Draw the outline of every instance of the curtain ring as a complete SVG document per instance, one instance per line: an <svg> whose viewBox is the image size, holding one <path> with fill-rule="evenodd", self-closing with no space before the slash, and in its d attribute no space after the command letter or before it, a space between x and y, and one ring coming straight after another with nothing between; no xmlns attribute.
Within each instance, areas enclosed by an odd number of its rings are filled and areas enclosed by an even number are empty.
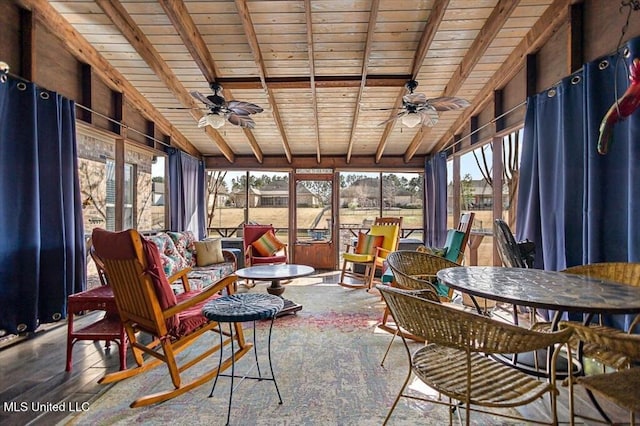
<svg viewBox="0 0 640 426"><path fill-rule="evenodd" d="M27 86L24 82L18 82L16 86L18 89L19 90L23 91L26 90Z"/></svg>
<svg viewBox="0 0 640 426"><path fill-rule="evenodd" d="M6 82L8 78L7 79L7 74L5 73L0 73L0 83L6 83Z"/></svg>
<svg viewBox="0 0 640 426"><path fill-rule="evenodd" d="M61 313L55 313L52 315L52 319L55 321L59 321L62 317Z"/></svg>
<svg viewBox="0 0 640 426"><path fill-rule="evenodd" d="M4 329L0 329L0 337L3 337L7 335L9 333Z"/></svg>
<svg viewBox="0 0 640 426"><path fill-rule="evenodd" d="M23 332L27 329L27 325L23 323L19 324L18 324L16 328L19 333Z"/></svg>
<svg viewBox="0 0 640 426"><path fill-rule="evenodd" d="M609 61L607 60L603 60L598 64L598 68L601 70L605 70L609 65Z"/></svg>
<svg viewBox="0 0 640 426"><path fill-rule="evenodd" d="M50 96L48 92L43 91L39 93L41 94L40 95L41 99L46 100L48 100Z"/></svg>
<svg viewBox="0 0 640 426"><path fill-rule="evenodd" d="M557 89L553 88L549 90L548 90L547 95L549 98L550 96L550 98L555 96L556 94L556 90Z"/></svg>
<svg viewBox="0 0 640 426"><path fill-rule="evenodd" d="M628 58L630 57L630 50L628 46L624 48L622 53L623 55L623 57Z"/></svg>
<svg viewBox="0 0 640 426"><path fill-rule="evenodd" d="M574 84L578 84L581 80L581 76L577 75L571 78L571 84L576 85Z"/></svg>

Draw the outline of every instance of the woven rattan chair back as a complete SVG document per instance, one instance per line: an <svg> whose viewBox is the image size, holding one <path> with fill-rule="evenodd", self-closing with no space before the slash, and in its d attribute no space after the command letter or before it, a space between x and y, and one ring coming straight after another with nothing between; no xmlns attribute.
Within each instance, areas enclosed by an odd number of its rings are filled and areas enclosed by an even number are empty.
<svg viewBox="0 0 640 426"><path fill-rule="evenodd" d="M416 296L405 291L387 286L377 286L389 307L398 326L412 334L423 338L428 344L416 351L403 336L403 341L411 362L411 370L385 421L388 421L400 398L410 396L404 393L412 373L430 387L450 398L449 402L424 398L425 401L453 406L459 401L467 408L466 424L470 424L470 410L481 411L478 407L506 408L529 404L548 392L551 399L551 420L519 419L537 423L557 424L556 403L555 366L560 350L553 350L550 381L540 381L535 378L491 358L490 354L520 353L550 348L568 341L572 331L567 329L556 332L537 332L474 313L461 310ZM491 414L512 416L497 412Z"/></svg>
<svg viewBox="0 0 640 426"><path fill-rule="evenodd" d="M638 389L640 385L640 368L636 367L607 373L578 377L570 384L571 412L572 419L576 416L599 422L603 422L601 420L577 414L573 410L574 393L573 384L583 386L588 392L592 392L613 402L629 411L631 425L635 425L635 413L640 411L640 398L638 398ZM591 345L612 353L622 354L630 360L636 362L640 361L640 335L628 334L621 331L613 332L606 327L596 326L587 326L579 323L566 321L559 324L559 329L573 329L573 338L580 340L586 345Z"/></svg>
<svg viewBox="0 0 640 426"><path fill-rule="evenodd" d="M632 286L640 286L640 263L616 262L602 262L570 267L562 271L568 273L587 276L600 279L617 282ZM592 357L604 364L616 369L625 368L629 366L631 361L628 356L618 352L604 349L591 342L588 344L583 345L584 356ZM631 333L634 331L640 323L640 315L637 315L631 322L627 332ZM620 330L608 327L599 329L601 334L607 332L614 335L620 332Z"/></svg>
<svg viewBox="0 0 640 426"><path fill-rule="evenodd" d="M436 275L439 270L460 265L442 257L419 251L400 250L389 254L387 258L387 262L393 273L397 288L412 290L418 290L426 288L431 288L437 292L436 281ZM451 299L451 293L447 296Z"/></svg>

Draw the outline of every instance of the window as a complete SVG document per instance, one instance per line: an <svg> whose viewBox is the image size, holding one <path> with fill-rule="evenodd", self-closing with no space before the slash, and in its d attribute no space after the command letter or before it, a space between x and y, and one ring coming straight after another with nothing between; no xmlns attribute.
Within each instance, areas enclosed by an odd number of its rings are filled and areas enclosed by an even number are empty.
<svg viewBox="0 0 640 426"><path fill-rule="evenodd" d="M207 175L207 226L209 235L227 237L238 236L237 232L246 221L264 224L272 224L278 231L279 238L286 239L288 231L289 205L289 173L283 172L255 171L236 171L208 170Z"/></svg>
<svg viewBox="0 0 640 426"><path fill-rule="evenodd" d="M124 165L124 183L123 206L123 224L122 229L136 228L136 224L134 218L135 191L136 187L135 166L128 163Z"/></svg>
<svg viewBox="0 0 640 426"><path fill-rule="evenodd" d="M116 192L115 169L115 161L108 158L105 162L106 190L106 230L115 231L115 214Z"/></svg>

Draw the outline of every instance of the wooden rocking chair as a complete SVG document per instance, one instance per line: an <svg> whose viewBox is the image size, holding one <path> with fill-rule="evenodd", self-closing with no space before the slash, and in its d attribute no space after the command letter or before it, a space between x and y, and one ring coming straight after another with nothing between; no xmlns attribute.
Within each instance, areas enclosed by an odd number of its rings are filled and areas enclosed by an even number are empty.
<svg viewBox="0 0 640 426"><path fill-rule="evenodd" d="M218 323L207 320L202 314L202 307L207 301L219 297L221 293L230 294L234 292L235 275L228 276L201 291L190 291L187 275L188 269L184 270L180 277L186 291L178 295L174 294L165 275L157 247L145 239L134 229L116 233L94 228L92 239L96 253L103 261L115 298L120 318L125 328L137 367L108 374L98 381L104 384L114 382L137 375L162 363L166 364L175 389L141 397L130 404L132 408L161 402L175 397L211 380L219 373L218 363L210 362L217 367L209 369L188 383L181 383L181 373L212 355L231 342L229 337L179 365L175 356L193 343L207 331L218 332ZM233 356L239 360L253 345L245 343L242 325L236 323L233 337L237 342L235 353L224 360L220 368L221 372L231 365ZM153 340L146 344L140 341L136 334L141 331L150 334ZM143 353L152 358L143 359Z"/></svg>

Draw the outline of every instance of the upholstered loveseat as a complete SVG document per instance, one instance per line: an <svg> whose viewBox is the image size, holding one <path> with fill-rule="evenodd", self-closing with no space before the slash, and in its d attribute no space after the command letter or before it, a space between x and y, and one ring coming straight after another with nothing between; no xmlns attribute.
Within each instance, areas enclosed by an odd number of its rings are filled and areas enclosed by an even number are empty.
<svg viewBox="0 0 640 426"><path fill-rule="evenodd" d="M192 231L176 232L168 231L145 237L158 247L164 270L170 282L174 282L171 277L185 268L191 268L188 277L191 289L195 290L204 288L226 276L234 273L237 267L237 260L232 251L222 249L219 240L209 240L197 241ZM179 282L172 285L175 292L181 291L183 285Z"/></svg>

